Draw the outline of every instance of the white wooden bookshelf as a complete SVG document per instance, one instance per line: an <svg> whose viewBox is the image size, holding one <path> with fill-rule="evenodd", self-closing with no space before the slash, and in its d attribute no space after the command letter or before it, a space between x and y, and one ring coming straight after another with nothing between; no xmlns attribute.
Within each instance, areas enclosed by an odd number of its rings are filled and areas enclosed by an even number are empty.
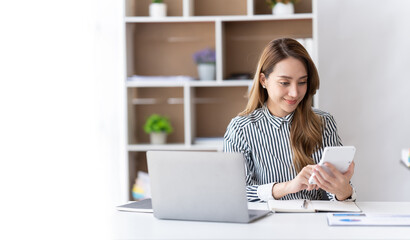
<svg viewBox="0 0 410 240"><path fill-rule="evenodd" d="M131 187L139 170L147 171L145 153L150 150L177 150L222 151L222 137L230 120L243 110L247 102L246 95L252 83L252 79L260 52L270 40L281 37L290 37L298 39L310 39L312 47L312 57L317 64L317 29L316 0L301 0L295 6L295 14L284 16L274 16L264 0L164 0L168 7L168 17L155 19L148 16L148 6L151 0L126 0L124 21L125 31L126 75L124 79L127 96L127 153L125 176L128 190L124 195L125 200L130 200ZM193 53L206 47L214 48L216 52L216 79L212 81L200 81L196 80L184 81L128 81L133 75L150 76L189 76L197 79L197 70L192 58ZM150 145L148 136L142 129L146 117L153 113L168 115L175 130L168 138L168 143L164 145ZM232 79L233 75L238 73L246 74L250 77L242 80ZM313 100L318 107L318 96Z"/></svg>
<svg viewBox="0 0 410 240"><path fill-rule="evenodd" d="M307 19L313 19L313 14L304 14L300 13L298 14L296 13L292 15L282 16L275 16L271 14L269 15L257 15L235 16L199 16L177 17L173 17L159 18L155 19L150 17L125 17L125 22L128 23L153 22L158 22L156 23L167 22L213 22L236 21L253 21L274 20L278 21L280 20L284 20Z"/></svg>

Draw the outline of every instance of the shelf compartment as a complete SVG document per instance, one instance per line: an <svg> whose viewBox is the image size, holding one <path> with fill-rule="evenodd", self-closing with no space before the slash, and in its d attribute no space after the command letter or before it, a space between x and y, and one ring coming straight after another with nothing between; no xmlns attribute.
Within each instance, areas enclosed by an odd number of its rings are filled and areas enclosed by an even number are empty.
<svg viewBox="0 0 410 240"><path fill-rule="evenodd" d="M193 11L192 15L197 16L216 16L239 15L247 15L247 0L192 0L193 7Z"/></svg>
<svg viewBox="0 0 410 240"><path fill-rule="evenodd" d="M301 38L312 38L312 19L294 19L290 20L273 20L251 21L232 22L230 21L223 22L223 54L224 58L223 78L227 79L231 78L232 74L236 74L240 73L249 74L253 77L257 66L257 62L263 49L271 40L282 37ZM243 30L247 28L247 32Z"/></svg>
<svg viewBox="0 0 410 240"><path fill-rule="evenodd" d="M266 2L266 0L254 0L254 13L255 15L259 15L272 14L272 10ZM294 6L295 10L295 14L306 13L312 13L312 0L299 0Z"/></svg>
<svg viewBox="0 0 410 240"><path fill-rule="evenodd" d="M169 134L167 138L167 143L184 143L184 104L180 102L183 97L183 87L155 87L148 88L128 88L128 140L129 144L145 143L149 144L149 134L144 132L143 127L147 118L152 114L160 114L168 117L174 129L173 133Z"/></svg>
<svg viewBox="0 0 410 240"><path fill-rule="evenodd" d="M152 1L153 0L126 0L126 16L149 16L149 6ZM162 1L167 5L167 16L182 16L183 14L183 0L166 0Z"/></svg>
<svg viewBox="0 0 410 240"><path fill-rule="evenodd" d="M161 22L157 23L145 22L143 23L127 23L126 29L127 33L127 76L137 75L154 76L176 76L183 75L198 78L197 67L192 57L194 53L205 48L211 48L215 49L215 22L191 22L167 23Z"/></svg>
<svg viewBox="0 0 410 240"><path fill-rule="evenodd" d="M227 127L232 118L233 118L246 107L247 100L248 86L237 86L235 87L193 87L193 94L196 99L213 99L213 101L206 102L200 101L196 104L193 100L193 112L192 131L194 142L195 144L195 139L202 138L220 138L224 136Z"/></svg>

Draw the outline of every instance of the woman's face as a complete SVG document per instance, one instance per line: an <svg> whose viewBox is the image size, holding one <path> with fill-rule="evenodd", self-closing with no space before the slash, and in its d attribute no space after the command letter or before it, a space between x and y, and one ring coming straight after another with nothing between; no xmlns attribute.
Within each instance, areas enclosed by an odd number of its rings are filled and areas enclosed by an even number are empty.
<svg viewBox="0 0 410 240"><path fill-rule="evenodd" d="M307 91L307 78L308 78L306 69L303 63L299 60L292 57L288 57L275 65L272 73L266 78L263 73L260 76L260 81L261 85L266 87L268 94L267 106L271 113L272 114L278 117L284 117L294 111L303 99Z"/></svg>

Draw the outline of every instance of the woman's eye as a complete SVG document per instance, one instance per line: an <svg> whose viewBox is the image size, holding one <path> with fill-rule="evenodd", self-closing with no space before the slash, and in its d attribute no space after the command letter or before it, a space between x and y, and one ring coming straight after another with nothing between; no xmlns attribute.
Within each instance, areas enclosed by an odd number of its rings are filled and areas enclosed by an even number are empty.
<svg viewBox="0 0 410 240"><path fill-rule="evenodd" d="M287 82L280 82L281 85L286 86L290 84Z"/></svg>
<svg viewBox="0 0 410 240"><path fill-rule="evenodd" d="M299 85L303 85L307 83L308 82L299 82Z"/></svg>

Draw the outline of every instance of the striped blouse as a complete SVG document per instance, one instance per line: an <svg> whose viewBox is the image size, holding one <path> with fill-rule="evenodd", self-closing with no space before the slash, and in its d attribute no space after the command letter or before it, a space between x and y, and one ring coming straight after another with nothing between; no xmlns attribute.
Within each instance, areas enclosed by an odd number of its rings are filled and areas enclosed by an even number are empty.
<svg viewBox="0 0 410 240"><path fill-rule="evenodd" d="M290 140L290 128L294 112L282 118L272 115L269 111L265 104L264 106L255 110L250 114L246 116L238 116L232 119L224 136L223 152L240 152L244 154L245 160L247 191L248 201L266 201L272 197L272 188L275 183L286 182L294 179L297 175L292 159L293 154L291 149ZM324 147L329 146L342 146L341 140L337 132L336 123L333 117L328 113L315 109L312 110L321 117L324 126L323 137L323 146L317 151L313 153L312 157L316 165L320 161ZM322 199L322 191L314 190L309 191L303 190L296 193L288 194L281 198L283 200L298 199L305 199L318 200ZM336 200L334 194L326 193L330 200ZM355 200L355 191L353 188L352 200Z"/></svg>

